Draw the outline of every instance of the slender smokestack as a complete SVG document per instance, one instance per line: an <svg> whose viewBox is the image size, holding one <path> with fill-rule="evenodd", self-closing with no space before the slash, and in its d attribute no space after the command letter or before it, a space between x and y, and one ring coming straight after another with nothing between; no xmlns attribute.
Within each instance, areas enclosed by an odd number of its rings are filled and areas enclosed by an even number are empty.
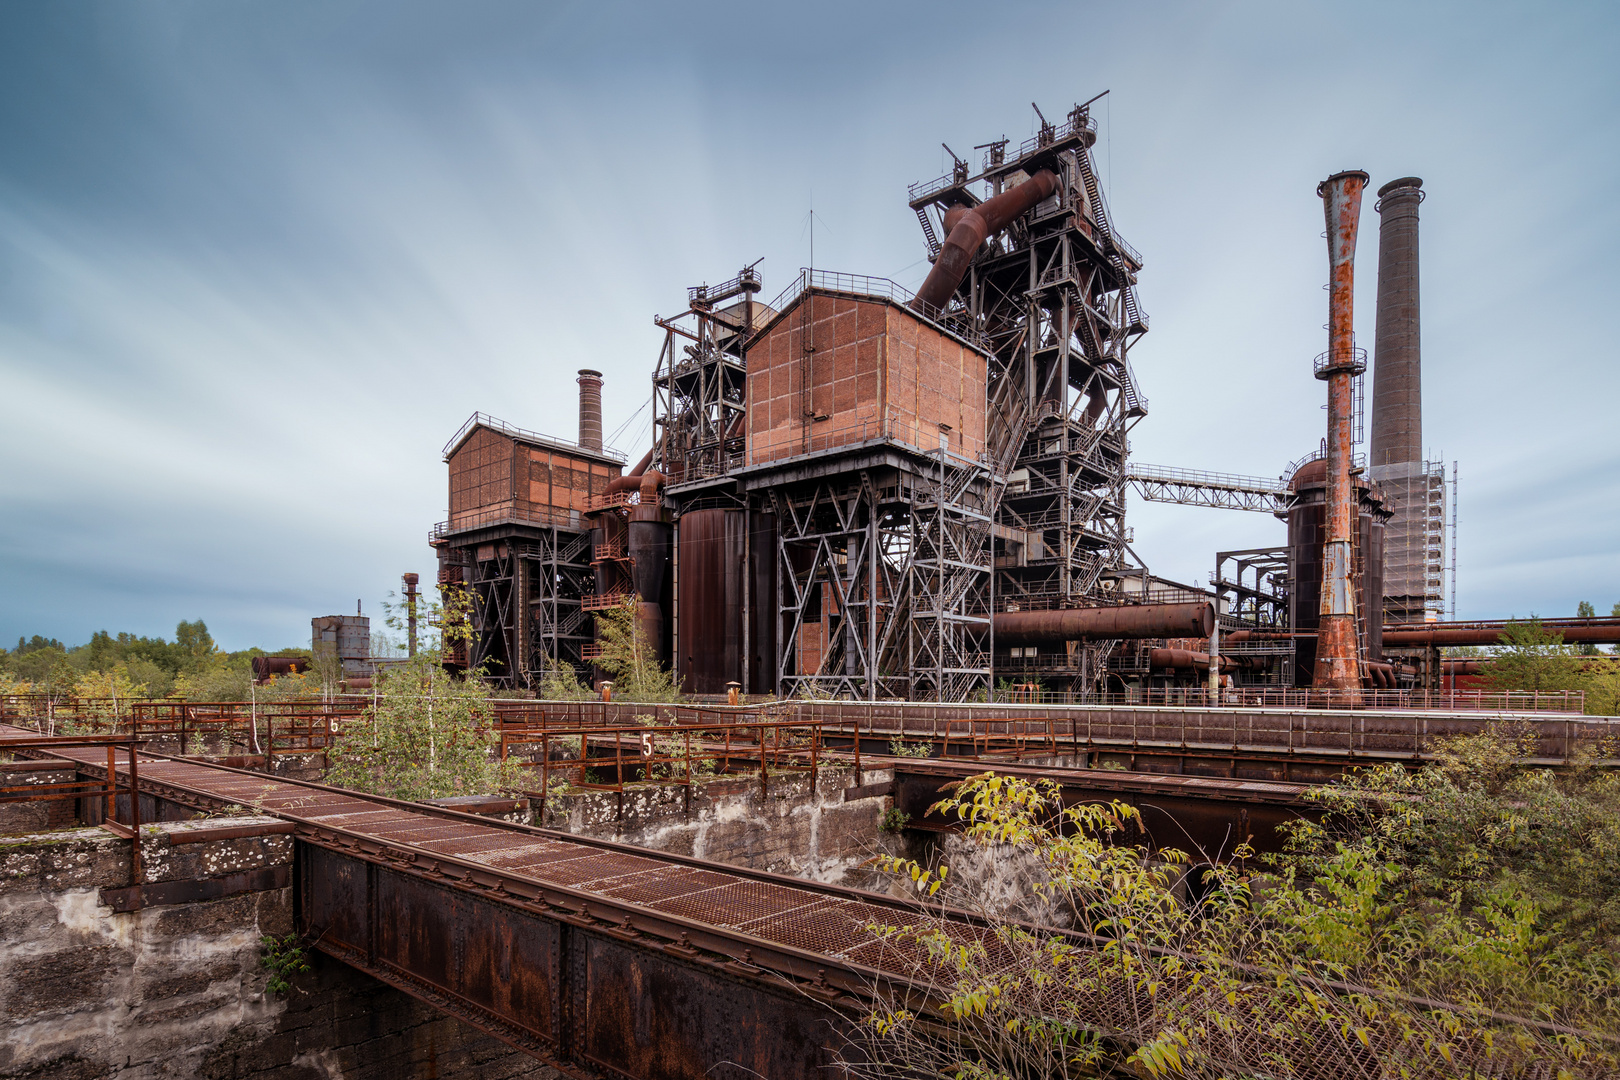
<svg viewBox="0 0 1620 1080"><path fill-rule="evenodd" d="M1375 205L1380 215L1378 299L1375 345L1374 393L1369 464L1374 467L1423 460L1421 399L1418 207L1424 196L1419 177L1405 177L1383 185L1378 191L1379 200Z"/></svg>
<svg viewBox="0 0 1620 1080"><path fill-rule="evenodd" d="M1426 530L1428 507L1428 478L1424 475L1421 397L1418 207L1424 196L1419 178L1405 177L1381 186L1376 208L1380 214L1378 300L1369 474L1380 486L1393 516L1384 531L1384 607L1397 622L1423 620L1426 589Z"/></svg>
<svg viewBox="0 0 1620 1080"><path fill-rule="evenodd" d="M1354 259L1362 196L1369 174L1358 170L1336 173L1318 186L1317 193L1323 199L1330 261L1329 349L1316 362L1316 376L1328 382L1328 426L1326 471L1325 541L1323 552L1323 584L1313 685L1344 691L1346 705L1359 703L1360 669L1352 575L1354 530L1358 520L1355 492L1350 481L1352 450L1352 379L1365 368L1365 353L1354 345L1353 320Z"/></svg>
<svg viewBox="0 0 1620 1080"><path fill-rule="evenodd" d="M603 448L601 395L602 377L600 372L589 369L579 369L577 380L580 388L579 401L579 430L578 443L582 448L600 452Z"/></svg>
<svg viewBox="0 0 1620 1080"><path fill-rule="evenodd" d="M416 656L418 645L418 594L419 575L414 572L407 572L402 575L407 611L407 638L408 655L412 657Z"/></svg>

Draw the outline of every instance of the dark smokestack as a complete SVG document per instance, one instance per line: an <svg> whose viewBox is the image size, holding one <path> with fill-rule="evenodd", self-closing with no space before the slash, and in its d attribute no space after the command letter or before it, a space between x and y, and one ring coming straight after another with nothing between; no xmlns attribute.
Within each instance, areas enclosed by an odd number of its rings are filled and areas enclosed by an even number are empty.
<svg viewBox="0 0 1620 1080"><path fill-rule="evenodd" d="M1380 486L1393 516L1384 529L1384 607L1395 621L1421 621L1424 617L1426 589L1426 530L1429 496L1428 480L1424 473L1421 395L1419 265L1419 206L1424 196L1419 178L1405 176L1379 188L1380 233L1378 299L1369 473Z"/></svg>
<svg viewBox="0 0 1620 1080"><path fill-rule="evenodd" d="M600 452L603 448L601 395L602 377L600 372L588 369L580 369L578 373L579 395L579 429L578 444L586 449Z"/></svg>
<svg viewBox="0 0 1620 1080"><path fill-rule="evenodd" d="M1403 177L1380 187L1376 207L1380 217L1378 290L1371 439L1369 464L1375 467L1423 460L1420 351L1419 242L1419 206L1424 196L1419 177Z"/></svg>
<svg viewBox="0 0 1620 1080"><path fill-rule="evenodd" d="M413 571L402 574L407 612L408 655L413 657L417 654L418 642L418 593L419 575Z"/></svg>
<svg viewBox="0 0 1620 1080"><path fill-rule="evenodd" d="M1325 540L1323 548L1323 580L1313 685L1343 691L1346 705L1359 702L1361 672L1352 577L1353 549L1352 529L1358 524L1356 492L1351 484L1353 377L1365 369L1365 353L1354 346L1353 315L1354 261L1362 196L1369 174L1356 170L1336 173L1318 186L1317 193L1323 199L1330 259L1329 349L1316 362L1316 376L1328 382L1328 426L1326 465Z"/></svg>

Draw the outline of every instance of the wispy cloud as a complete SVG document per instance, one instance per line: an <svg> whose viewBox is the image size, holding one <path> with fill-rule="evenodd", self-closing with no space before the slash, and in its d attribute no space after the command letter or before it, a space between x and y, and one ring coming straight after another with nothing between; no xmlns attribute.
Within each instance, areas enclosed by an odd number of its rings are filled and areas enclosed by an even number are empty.
<svg viewBox="0 0 1620 1080"><path fill-rule="evenodd" d="M1572 610L1575 600L1620 598L1612 408L1619 388L1605 314L1615 288L1615 17L1597 4L1529 14L1505 5L1376 6L1349 16L1329 4L1169 4L1123 10L1026 3L988 20L984 8L832 6L808 20L788 10L611 5L348 3L258 7L170 4L9 7L0 17L0 596L0 635L42 632L77 641L102 626L160 633L199 615L231 646L301 641L310 615L375 604L405 570L430 567L424 530L444 513L443 441L474 408L565 436L574 432L574 368L605 370L609 430L643 404L658 343L650 315L678 308L686 285L725 277L758 256L772 290L807 260L802 219L811 199L832 230L816 243L823 266L919 279L921 249L903 187L942 168L940 139L956 147L1031 132L1030 99L1055 112L1106 87L1098 155L1117 222L1148 260L1141 293L1154 322L1135 359L1154 411L1132 436L1141 460L1271 475L1322 437L1321 390L1307 369L1322 343L1324 257L1314 182L1340 166L1425 176L1424 289L1427 440L1463 466L1462 613ZM1280 541L1280 525L1262 516L1132 505L1138 550L1167 576L1202 581L1217 550ZM1376 215L1366 209L1359 303L1363 340L1372 339Z"/></svg>

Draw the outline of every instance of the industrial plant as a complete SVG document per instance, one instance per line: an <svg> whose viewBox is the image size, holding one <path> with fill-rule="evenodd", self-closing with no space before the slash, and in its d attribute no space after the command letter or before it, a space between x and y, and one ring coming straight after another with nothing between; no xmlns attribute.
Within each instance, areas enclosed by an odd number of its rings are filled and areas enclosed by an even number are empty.
<svg viewBox="0 0 1620 1080"><path fill-rule="evenodd" d="M654 438L636 462L602 444L601 373L580 370L578 440L539 435L478 412L446 444L450 516L431 531L440 585L469 591L475 635L452 659L512 688L532 687L551 664L588 671L599 654L594 613L632 600L647 637L686 692L964 702L1008 688L1066 701L1134 700L1182 686L1243 695L1311 690L1353 705L1364 694L1438 687L1448 635L1500 632L1442 624L1455 473L1425 455L1421 407L1418 231L1421 179L1405 176L1377 188L1380 239L1370 444L1365 441L1367 351L1354 339L1352 297L1366 172L1339 172L1320 184L1329 259L1328 344L1310 369L1326 386L1328 430L1275 480L1132 463L1127 436L1150 414L1129 355L1150 324L1136 293L1144 261L1112 220L1092 157L1097 128L1088 104L1077 106L1017 147L1002 138L907 193L932 267L916 294L887 279L808 268L769 302L754 264L722 284L689 287L681 314L654 319L663 336L653 368ZM1149 500L1274 514L1287 534L1249 549L1215 553L1208 587L1159 578L1133 554L1126 518L1127 491Z"/></svg>

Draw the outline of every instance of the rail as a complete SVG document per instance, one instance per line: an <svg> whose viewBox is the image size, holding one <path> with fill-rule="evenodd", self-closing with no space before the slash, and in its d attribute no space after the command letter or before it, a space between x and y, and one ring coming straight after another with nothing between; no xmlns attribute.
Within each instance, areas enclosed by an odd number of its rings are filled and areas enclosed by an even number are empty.
<svg viewBox="0 0 1620 1080"><path fill-rule="evenodd" d="M812 710L827 735L853 734L857 739L926 740L935 748L954 746L962 756L975 756L965 748L982 747L976 755L1100 753L1140 751L1210 754L1312 754L1345 761L1423 758L1432 738L1484 734L1498 718L1454 713L1384 714L1346 711L1294 713L1256 709L1235 711L1195 708L1139 712L1093 709L1023 715L964 715L961 709L914 710L908 715L880 705L845 705ZM1562 716L1534 720L1535 758L1563 763L1620 734L1620 719Z"/></svg>
<svg viewBox="0 0 1620 1080"><path fill-rule="evenodd" d="M934 309L924 312L912 306L916 294L891 279L802 267L799 277L786 287L770 304L772 311L779 313L798 299L805 292L813 289L860 298L886 300L907 308L912 314L929 322L943 332L988 355L993 352L989 339L972 325L965 315Z"/></svg>
<svg viewBox="0 0 1620 1080"><path fill-rule="evenodd" d="M542 509L520 510L508 505L500 505L454 515L451 519L437 523L429 530L429 544L440 541L453 534L505 524L531 525L549 528L553 527L578 531L582 529L579 510L548 510ZM590 496L591 501L598 497Z"/></svg>
<svg viewBox="0 0 1620 1080"><path fill-rule="evenodd" d="M547 721L547 713L511 719L511 713L499 725L499 760L541 772L541 790L524 792L538 801L543 822L555 772L571 787L587 790L610 791L622 796L628 785L646 784L682 786L688 800L694 780L734 774L736 766L758 764L761 797L769 798L771 775L807 772L814 790L822 758L821 722L811 719L736 719L736 714L715 714L715 721L705 723L576 725ZM538 760L512 754L519 747L539 747Z"/></svg>
<svg viewBox="0 0 1620 1080"><path fill-rule="evenodd" d="M627 455L615 449L590 450L573 443L516 427L488 414L476 411L461 426L446 444L441 453L447 459L452 451L475 427L482 426L513 437L525 442L554 449L577 456L609 458L622 464L627 462Z"/></svg>
<svg viewBox="0 0 1620 1080"><path fill-rule="evenodd" d="M123 702L118 712L110 712L106 699L75 699L57 702L47 716L16 696L0 700L0 716L14 722L35 722L43 735L135 738L145 743L162 743L176 746L183 757L199 747L240 751L269 758L325 751L333 745L343 722L360 716L367 704L359 700L336 702L305 700L269 702L193 702L166 700Z"/></svg>
<svg viewBox="0 0 1620 1080"><path fill-rule="evenodd" d="M1280 497L1288 496L1291 490L1286 479L1247 476L1132 463L1128 466L1127 479L1212 488Z"/></svg>
<svg viewBox="0 0 1620 1080"><path fill-rule="evenodd" d="M0 752L37 751L53 754L62 749L89 750L106 748L106 776L103 782L75 777L72 781L0 786L0 805L52 801L77 801L85 798L103 802L100 825L108 831L131 842L131 885L142 883L140 832L140 793L138 757L145 740L133 737L90 735L49 736L32 734L0 734ZM126 783L120 787L117 774L117 753L121 748L127 756ZM120 821L120 793L124 799L126 821ZM71 758L63 758L63 765L77 769L77 762Z"/></svg>

